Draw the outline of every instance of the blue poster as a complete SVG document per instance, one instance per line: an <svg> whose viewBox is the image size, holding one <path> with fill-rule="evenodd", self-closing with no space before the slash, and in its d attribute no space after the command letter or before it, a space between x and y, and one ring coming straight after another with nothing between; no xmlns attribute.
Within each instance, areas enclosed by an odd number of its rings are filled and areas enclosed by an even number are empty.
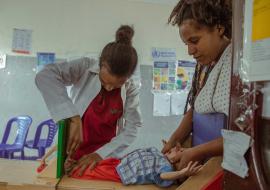
<svg viewBox="0 0 270 190"><path fill-rule="evenodd" d="M55 61L55 53L48 53L40 52L38 53L37 54L37 70L39 71L47 64L54 63Z"/></svg>
<svg viewBox="0 0 270 190"><path fill-rule="evenodd" d="M189 61L183 60L178 60L177 70L176 75L176 89L179 90L189 90L191 86L193 75L195 70L196 62Z"/></svg>
<svg viewBox="0 0 270 190"><path fill-rule="evenodd" d="M168 90L170 91L175 90L175 84L176 64L176 56L175 49L167 48L152 48L153 68L153 89L156 90L166 91Z"/></svg>

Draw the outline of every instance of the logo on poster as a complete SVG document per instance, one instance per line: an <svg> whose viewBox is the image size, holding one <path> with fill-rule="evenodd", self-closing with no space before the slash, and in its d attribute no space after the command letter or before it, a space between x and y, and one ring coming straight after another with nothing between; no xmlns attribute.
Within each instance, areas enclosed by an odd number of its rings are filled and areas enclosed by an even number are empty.
<svg viewBox="0 0 270 190"><path fill-rule="evenodd" d="M171 60L175 60L176 58L176 54L174 49L168 48L152 48L152 58L155 60L160 60L160 59L168 61L168 59Z"/></svg>
<svg viewBox="0 0 270 190"><path fill-rule="evenodd" d="M160 52L156 50L158 49L153 49L152 53L152 57L155 58L161 57L160 56Z"/></svg>

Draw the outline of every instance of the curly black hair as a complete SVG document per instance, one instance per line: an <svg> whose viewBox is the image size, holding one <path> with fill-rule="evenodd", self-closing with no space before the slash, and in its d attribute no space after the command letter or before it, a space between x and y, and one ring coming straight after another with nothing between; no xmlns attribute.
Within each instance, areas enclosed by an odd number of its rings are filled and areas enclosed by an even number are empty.
<svg viewBox="0 0 270 190"><path fill-rule="evenodd" d="M210 27L219 26L223 26L225 29L224 35L228 38L231 39L232 27L232 0L180 0L171 13L171 14L168 20L168 24L176 25L176 23L179 27L183 22L184 21L188 19L192 19L194 20L201 25L207 26Z"/></svg>

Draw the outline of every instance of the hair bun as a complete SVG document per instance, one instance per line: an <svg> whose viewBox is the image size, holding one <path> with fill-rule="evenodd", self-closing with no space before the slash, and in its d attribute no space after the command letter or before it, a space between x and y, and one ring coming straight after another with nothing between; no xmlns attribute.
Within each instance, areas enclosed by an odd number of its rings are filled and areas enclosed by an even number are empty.
<svg viewBox="0 0 270 190"><path fill-rule="evenodd" d="M124 25L120 26L116 32L116 41L117 43L121 43L129 45L133 44L132 43L132 38L134 34L134 31L132 27L128 25Z"/></svg>

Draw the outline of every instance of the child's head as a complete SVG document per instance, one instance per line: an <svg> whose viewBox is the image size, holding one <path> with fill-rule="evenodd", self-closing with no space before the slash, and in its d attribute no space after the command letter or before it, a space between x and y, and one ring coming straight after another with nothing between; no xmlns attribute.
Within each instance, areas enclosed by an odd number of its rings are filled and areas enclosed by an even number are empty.
<svg viewBox="0 0 270 190"><path fill-rule="evenodd" d="M166 156L170 163L172 163L173 166L175 170L179 170L179 162L174 162L173 159L177 154L178 153L184 151L184 148L180 148L182 147L178 144L177 145L169 150L165 155Z"/></svg>
<svg viewBox="0 0 270 190"><path fill-rule="evenodd" d="M181 152L185 151L185 148L182 148L180 144L178 142L175 147L171 148L165 155L169 161L172 165L174 169L174 170L179 171L184 169L182 168L180 168L180 161L176 162L174 162L174 160L175 156ZM186 167L184 168L186 173L186 176L190 176L195 174L199 171L202 166L203 165L199 165L197 161L196 162L190 161Z"/></svg>
<svg viewBox="0 0 270 190"><path fill-rule="evenodd" d="M178 151L179 153L179 149L176 147L174 147L168 151L165 155L170 162L172 163L172 157L173 159L176 155Z"/></svg>

